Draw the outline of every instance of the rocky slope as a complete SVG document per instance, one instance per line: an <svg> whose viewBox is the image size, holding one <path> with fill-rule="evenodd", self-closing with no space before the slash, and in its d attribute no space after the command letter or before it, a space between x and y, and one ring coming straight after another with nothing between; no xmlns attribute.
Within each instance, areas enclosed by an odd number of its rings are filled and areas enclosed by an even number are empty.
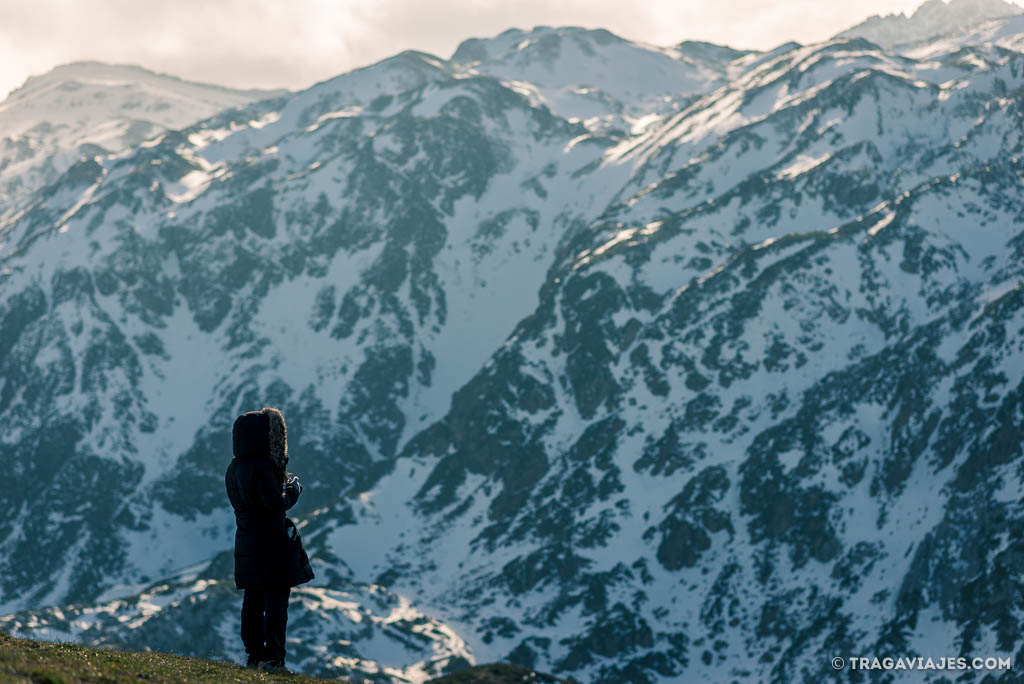
<svg viewBox="0 0 1024 684"><path fill-rule="evenodd" d="M654 50L581 29L542 29L465 43L450 61L409 52L286 98L224 113L121 155L80 162L0 228L0 397L3 504L12 513L0 523L0 622L11 632L132 646L173 642L186 652L238 658L229 556L233 522L222 493L231 421L238 412L267 404L281 406L289 421L294 466L307 486L297 511L319 578L295 594L293 653L303 672L416 680L466 663L502 660L594 682L851 679L829 665L834 655L1021 655L1024 260L1024 54L1014 49L1012 17L978 35L938 39L918 57L854 38L747 55L699 46L710 66L668 108L644 78L655 65L686 78L695 49ZM570 94L573 73L631 110L610 106L591 117ZM642 126L611 125L628 117L651 116ZM624 71L603 72L611 54Z"/></svg>

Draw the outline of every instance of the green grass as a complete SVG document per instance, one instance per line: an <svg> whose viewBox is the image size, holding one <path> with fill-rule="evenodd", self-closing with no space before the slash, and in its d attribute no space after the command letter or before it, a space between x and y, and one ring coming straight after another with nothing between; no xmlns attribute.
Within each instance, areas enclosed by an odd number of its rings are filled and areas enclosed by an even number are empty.
<svg viewBox="0 0 1024 684"><path fill-rule="evenodd" d="M236 664L196 659L180 656L148 652L133 652L91 648L75 644L34 641L13 638L0 631L0 682L34 682L42 684L70 684L74 682L94 682L108 684L127 682L138 683L221 682L288 682L292 684L333 681L297 675L270 674L246 669Z"/></svg>
<svg viewBox="0 0 1024 684"><path fill-rule="evenodd" d="M340 682L301 675L276 675L247 669L232 663L204 660L160 653L123 651L92 648L70 643L36 641L13 638L0 631L0 682L32 682L40 684L69 684L81 682L111 684L130 683L247 682L287 682L291 684L303 684L307 682ZM524 668L502 663L474 667L433 680L428 684L555 684L572 682L533 672Z"/></svg>

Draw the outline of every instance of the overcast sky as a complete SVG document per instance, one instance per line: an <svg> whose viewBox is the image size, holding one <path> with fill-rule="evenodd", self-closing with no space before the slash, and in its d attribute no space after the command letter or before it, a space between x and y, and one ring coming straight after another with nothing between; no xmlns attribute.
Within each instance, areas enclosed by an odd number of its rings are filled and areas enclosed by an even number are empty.
<svg viewBox="0 0 1024 684"><path fill-rule="evenodd" d="M448 58L463 38L494 35L509 27L530 28L537 25L573 25L605 28L627 38L666 46L687 39L706 40L741 48L766 49L792 39L804 43L823 40L875 13L912 12L922 0L525 0L491 2L487 0L0 0L0 99L31 75L45 73L58 64L81 60L135 64L188 79L240 87L279 87L297 89L412 47Z"/></svg>

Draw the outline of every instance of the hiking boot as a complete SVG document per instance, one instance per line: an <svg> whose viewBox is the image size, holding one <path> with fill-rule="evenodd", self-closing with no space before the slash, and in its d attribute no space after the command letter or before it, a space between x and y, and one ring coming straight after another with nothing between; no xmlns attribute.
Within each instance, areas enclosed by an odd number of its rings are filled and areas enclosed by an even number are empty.
<svg viewBox="0 0 1024 684"><path fill-rule="evenodd" d="M248 669L260 669L260 668L263 663L264 662L251 656L248 656L244 667Z"/></svg>
<svg viewBox="0 0 1024 684"><path fill-rule="evenodd" d="M266 672L274 674L295 674L291 670L286 667L283 662L277 661L279 662L268 662L260 663L259 668Z"/></svg>

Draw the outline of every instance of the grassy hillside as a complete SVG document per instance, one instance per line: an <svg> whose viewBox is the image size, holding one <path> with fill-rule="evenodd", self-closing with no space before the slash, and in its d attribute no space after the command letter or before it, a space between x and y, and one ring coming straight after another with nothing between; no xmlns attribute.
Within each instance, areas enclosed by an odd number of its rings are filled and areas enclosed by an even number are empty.
<svg viewBox="0 0 1024 684"><path fill-rule="evenodd" d="M165 654L132 652L91 648L69 643L55 643L17 639L0 632L0 681L33 682L56 684L76 682L137 683L141 681L158 683L195 682L265 682L286 681L294 684L329 681L296 675L274 675L245 669L232 663L210 661Z"/></svg>
<svg viewBox="0 0 1024 684"><path fill-rule="evenodd" d="M17 639L0 632L0 682L34 682L42 684L70 684L74 682L101 682L109 684L148 682L153 683L206 682L285 682L291 684L302 684L306 682L330 682L337 684L338 680L328 680L298 675L275 675L245 669L236 664L203 660L159 653L132 652L91 648L74 644L45 642ZM556 683L565 681L510 665L483 665L434 680L430 684L469 684Z"/></svg>

